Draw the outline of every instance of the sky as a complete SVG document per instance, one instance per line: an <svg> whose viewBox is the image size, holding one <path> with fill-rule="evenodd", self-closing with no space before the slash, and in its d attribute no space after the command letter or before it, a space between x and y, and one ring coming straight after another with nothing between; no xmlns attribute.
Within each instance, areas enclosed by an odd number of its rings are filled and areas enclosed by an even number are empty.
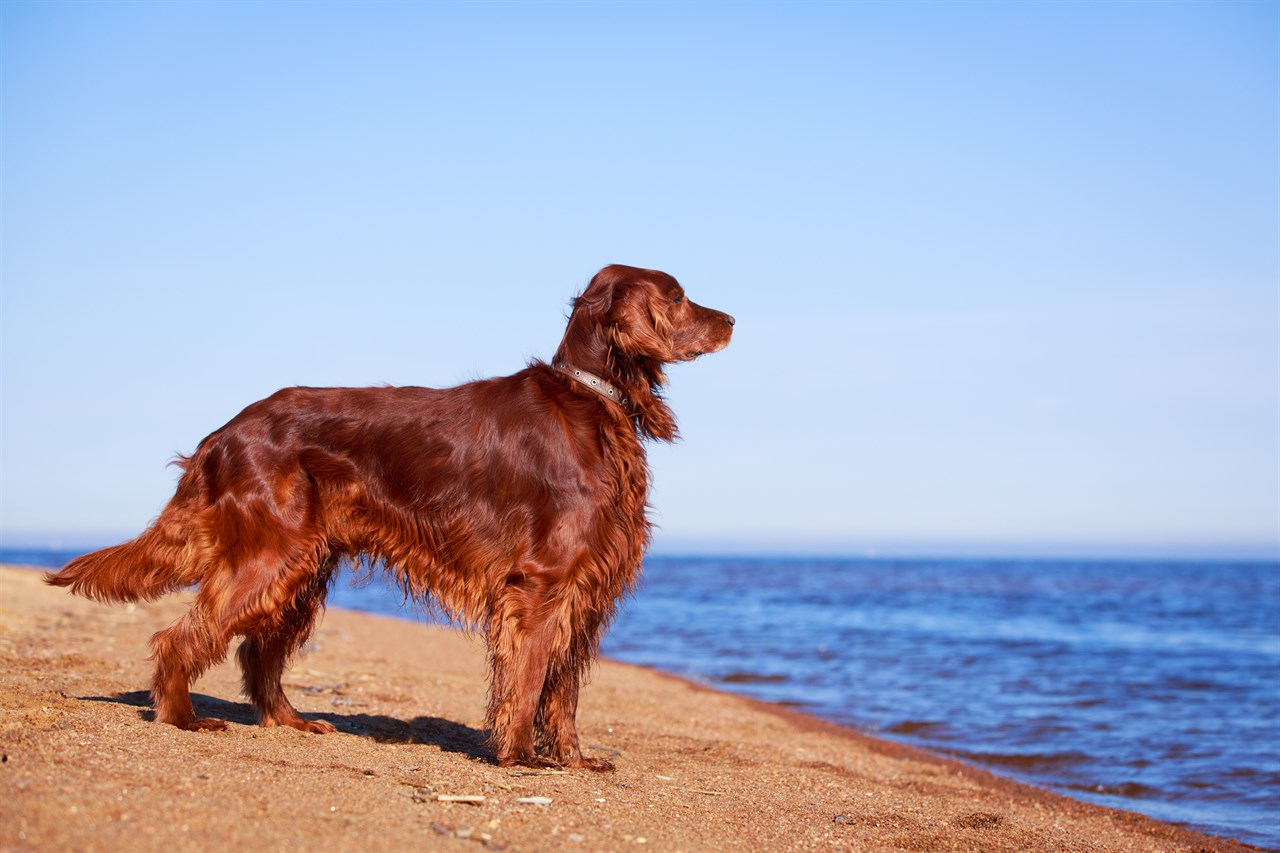
<svg viewBox="0 0 1280 853"><path fill-rule="evenodd" d="M621 262L671 272L695 300L737 317L732 346L667 374L683 440L651 447L656 551L749 554L1280 557L1280 5L1274 2L904 3L132 3L5 1L0 22L0 546L102 545L136 535L171 496L178 470L166 464L252 402L285 385L448 385L511 372L555 352L570 300L602 265Z"/></svg>

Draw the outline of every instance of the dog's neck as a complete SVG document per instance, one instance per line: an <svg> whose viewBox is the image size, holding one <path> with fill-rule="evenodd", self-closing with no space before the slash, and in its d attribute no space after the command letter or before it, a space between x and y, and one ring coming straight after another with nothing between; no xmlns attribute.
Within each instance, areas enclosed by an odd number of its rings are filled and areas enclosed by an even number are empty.
<svg viewBox="0 0 1280 853"><path fill-rule="evenodd" d="M563 362L557 362L553 366L562 373L611 402L627 409L627 398L619 389L593 373Z"/></svg>
<svg viewBox="0 0 1280 853"><path fill-rule="evenodd" d="M664 377L661 363L652 359L627 355L616 350L598 320L585 311L574 310L564 337L552 361L553 366L565 365L576 368L588 376L593 375L603 383L613 387L625 402L620 404L641 437L671 442L677 437L678 431L673 413L660 396Z"/></svg>

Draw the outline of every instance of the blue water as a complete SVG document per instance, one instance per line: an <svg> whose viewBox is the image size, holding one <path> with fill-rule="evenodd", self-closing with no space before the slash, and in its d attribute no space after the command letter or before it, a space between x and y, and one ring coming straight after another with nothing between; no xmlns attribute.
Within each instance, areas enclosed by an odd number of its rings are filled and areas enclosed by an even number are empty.
<svg viewBox="0 0 1280 853"><path fill-rule="evenodd" d="M605 654L806 711L864 731L970 761L1002 774L1096 802L1268 847L1280 847L1280 564L932 560L648 559L641 590L624 606L603 646ZM376 584L362 590L335 587L329 604L407 617L399 593ZM59 565L69 554L0 551L0 561Z"/></svg>

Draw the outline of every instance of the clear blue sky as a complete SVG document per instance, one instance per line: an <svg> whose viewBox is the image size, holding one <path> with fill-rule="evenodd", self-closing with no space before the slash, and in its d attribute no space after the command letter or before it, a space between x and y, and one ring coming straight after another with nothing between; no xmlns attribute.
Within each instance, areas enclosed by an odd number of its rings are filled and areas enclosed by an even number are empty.
<svg viewBox="0 0 1280 853"><path fill-rule="evenodd" d="M511 371L555 351L569 298L606 262L651 266L676 274L695 299L738 317L730 349L669 373L684 443L652 450L660 550L1017 553L1280 554L1280 6L1273 2L1021 3L5 3L0 4L0 268L3 302L0 544L104 542L136 534L171 495L177 471L165 465L249 403L284 385L449 384Z"/></svg>

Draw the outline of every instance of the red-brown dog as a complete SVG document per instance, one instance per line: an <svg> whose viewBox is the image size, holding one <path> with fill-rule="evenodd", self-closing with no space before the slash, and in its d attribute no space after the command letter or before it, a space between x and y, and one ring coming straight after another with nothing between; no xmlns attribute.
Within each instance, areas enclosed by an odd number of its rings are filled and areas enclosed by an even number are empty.
<svg viewBox="0 0 1280 853"><path fill-rule="evenodd" d="M282 692L281 673L311 632L340 559L383 565L411 595L434 602L462 621L486 629L491 675L487 724L498 763L610 769L608 763L581 755L575 720L579 686L617 603L637 577L649 538L646 504L648 470L641 438L674 440L677 424L660 395L665 365L723 349L730 341L733 317L692 303L676 280L663 272L613 265L600 271L574 303L567 330L551 365L538 362L511 376L450 388L285 389L247 408L180 462L184 472L175 495L152 526L132 541L78 558L47 580L104 602L152 599L177 588L200 586L189 612L151 639L155 669L152 691L158 720L186 729L225 729L225 721L195 718L188 688L203 671L224 659L233 636L245 637L237 653L246 690L266 726L285 725L319 734L335 730L328 722L302 719Z"/></svg>

